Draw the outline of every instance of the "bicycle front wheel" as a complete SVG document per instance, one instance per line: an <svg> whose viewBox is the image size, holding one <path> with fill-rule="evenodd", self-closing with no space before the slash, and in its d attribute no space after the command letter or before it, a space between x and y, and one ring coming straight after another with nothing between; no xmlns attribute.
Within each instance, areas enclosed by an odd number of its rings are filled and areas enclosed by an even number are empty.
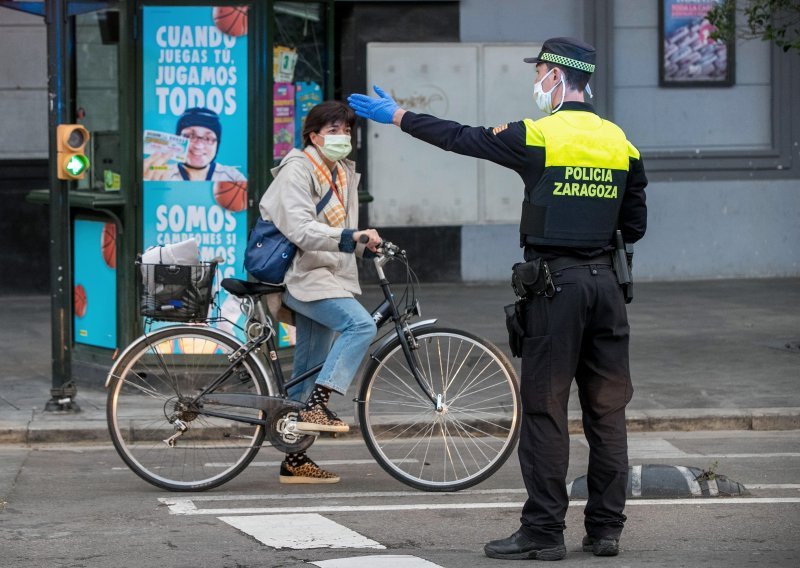
<svg viewBox="0 0 800 568"><path fill-rule="evenodd" d="M361 429L368 447L376 461L392 476L411 487L428 491L456 491L476 485L491 476L506 460L513 450L519 433L520 413L518 381L512 365L497 347L483 339L464 331L442 328L428 328L414 332L418 347L412 351L412 362L435 399L431 400L423 391L414 377L399 340L395 340L373 355L360 390L358 409Z"/></svg>
<svg viewBox="0 0 800 568"><path fill-rule="evenodd" d="M112 367L107 406L107 419L112 441L122 459L139 477L156 486L173 491L205 490L225 483L240 473L257 454L265 435L262 425L206 415L193 399L231 365L228 356L242 346L237 340L213 328L194 326L177 326L161 329L137 340ZM250 355L240 361L230 377L213 392L220 393L272 394L255 360ZM264 411L247 408L214 406L214 411L264 421Z"/></svg>

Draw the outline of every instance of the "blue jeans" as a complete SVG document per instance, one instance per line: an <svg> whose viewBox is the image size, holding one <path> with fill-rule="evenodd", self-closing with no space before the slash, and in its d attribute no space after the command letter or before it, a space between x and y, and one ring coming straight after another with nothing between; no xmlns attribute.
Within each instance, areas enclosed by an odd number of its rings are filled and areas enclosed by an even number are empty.
<svg viewBox="0 0 800 568"><path fill-rule="evenodd" d="M344 395L352 381L377 331L376 326L369 312L354 298L335 298L306 302L295 299L287 291L284 295L284 303L295 312L296 336L296 345L292 377L296 377L324 361L324 365L317 375L313 375L288 390L289 398L301 401L307 400L316 383Z"/></svg>

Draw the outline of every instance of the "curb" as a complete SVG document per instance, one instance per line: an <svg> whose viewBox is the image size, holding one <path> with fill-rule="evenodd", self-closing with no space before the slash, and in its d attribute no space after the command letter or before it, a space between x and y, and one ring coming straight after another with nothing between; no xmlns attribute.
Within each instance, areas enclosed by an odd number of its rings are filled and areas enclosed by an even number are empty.
<svg viewBox="0 0 800 568"><path fill-rule="evenodd" d="M746 430L759 431L800 429L800 408L794 407L781 408L723 409L670 409L627 412L627 423L629 432L664 431L727 430Z"/></svg>
<svg viewBox="0 0 800 568"><path fill-rule="evenodd" d="M627 411L627 426L629 432L642 432L740 430L763 431L800 430L800 407L779 408L727 409L668 409ZM63 413L56 415L35 414L17 422L0 419L0 444L19 444L30 445L54 443L111 442L105 418L85 418L79 415ZM569 411L569 434L581 434L583 430L580 411ZM349 434L335 436L339 438L361 437L354 416L341 416L352 427Z"/></svg>

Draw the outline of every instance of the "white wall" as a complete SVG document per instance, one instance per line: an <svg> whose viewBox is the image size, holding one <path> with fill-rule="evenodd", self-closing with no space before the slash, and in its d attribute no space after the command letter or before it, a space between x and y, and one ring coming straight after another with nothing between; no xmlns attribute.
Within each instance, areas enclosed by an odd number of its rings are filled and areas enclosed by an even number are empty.
<svg viewBox="0 0 800 568"><path fill-rule="evenodd" d="M47 62L46 31L42 17L26 14L5 8L0 8L0 101L0 159L10 159L47 158L48 151Z"/></svg>
<svg viewBox="0 0 800 568"><path fill-rule="evenodd" d="M441 44L370 43L367 49L368 70L367 84L376 84L394 96L400 105L409 110L424 113L470 125L494 126L529 117L535 119L543 116L534 106L532 96L535 67L522 60L539 52L541 44L483 44L475 43ZM407 226L482 224L516 222L523 195L523 184L517 173L491 163L447 152L412 138L395 127L371 123L366 128L370 146L368 167L371 193L375 199L370 206L370 220L378 226Z"/></svg>
<svg viewBox="0 0 800 568"><path fill-rule="evenodd" d="M584 0L460 0L460 34L462 42L512 42L517 43L540 42L549 37L565 36L578 37L583 34L583 26Z"/></svg>
<svg viewBox="0 0 800 568"><path fill-rule="evenodd" d="M770 44L762 41L738 41L735 52L736 76L735 86L711 88L660 88L658 82L658 1L614 0L613 98L613 118L624 130L641 151L700 150L769 149L772 143L771 110Z"/></svg>
<svg viewBox="0 0 800 568"><path fill-rule="evenodd" d="M704 179L701 173L693 182L655 181L648 188L649 231L636 248L635 275L640 280L684 280L710 278L800 276L800 180L754 180L748 171L735 181ZM611 83L613 87L612 116L643 153L646 168L648 153L676 150L758 150L772 146L772 107L771 44L757 40L736 42L736 84L732 88L670 89L658 88L658 0L614 0L614 45ZM497 2L462 0L461 31L463 41L542 41L548 37L583 34L582 2L552 2L545 0L504 0ZM465 280L507 280L511 264L521 259L517 221L507 224L462 226L462 274ZM800 110L797 96L791 108L779 109L780 116L790 117Z"/></svg>
<svg viewBox="0 0 800 568"><path fill-rule="evenodd" d="M639 280L676 280L727 277L791 276L800 274L800 186L796 180L753 181L744 179L734 181L652 182L648 188L649 230L637 248L636 275ZM370 151L371 220L378 226L462 225L462 279L469 281L506 280L510 266L522 258L517 227L523 184L515 173L490 163L445 152L410 137L393 127L369 124ZM463 44L370 44L368 48L368 84L377 83L394 94L404 107L473 125L494 125L525 117L539 118L531 98L533 78L531 66L520 62L528 53L538 52L538 45ZM631 107L617 104L618 119L632 141L642 149L647 168L647 149L763 147L769 143L772 129L768 118L749 98L769 97L762 70L769 67L769 51L757 46L739 49L742 84L730 89L657 89L657 71L645 71L643 57L624 58L625 49L617 47L617 99L631 98ZM657 45L642 49L657 64ZM625 37L635 26L621 26L616 36ZM636 97L652 100L646 108ZM650 36L658 33L648 23Z"/></svg>
<svg viewBox="0 0 800 568"><path fill-rule="evenodd" d="M648 221L647 235L635 246L634 275L637 280L694 280L699 279L784 277L800 275L800 188L797 181L743 181L720 182L654 182L647 187ZM511 265L522 259L517 224L491 226L467 225L462 228L462 277L468 281L504 281L508 279Z"/></svg>
<svg viewBox="0 0 800 568"><path fill-rule="evenodd" d="M648 188L648 232L637 248L636 271L642 278L664 280L743 277L796 276L800 274L800 189L798 182L790 180L756 181L741 180L721 182L654 182Z"/></svg>
<svg viewBox="0 0 800 568"><path fill-rule="evenodd" d="M369 122L367 129L370 150L368 164L370 191L374 198L370 211L370 221L379 226L414 226L474 223L478 221L477 161L472 159L445 152L412 139L395 127ZM400 105L412 111L425 112L474 124L478 121L478 50L476 46L460 44L371 44L367 48L367 84L379 86L396 99Z"/></svg>

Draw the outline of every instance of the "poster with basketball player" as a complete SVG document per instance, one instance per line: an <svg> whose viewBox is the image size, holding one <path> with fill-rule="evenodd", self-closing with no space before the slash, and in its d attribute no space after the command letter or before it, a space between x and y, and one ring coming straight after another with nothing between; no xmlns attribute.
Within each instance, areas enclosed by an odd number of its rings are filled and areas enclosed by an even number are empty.
<svg viewBox="0 0 800 568"><path fill-rule="evenodd" d="M247 159L247 7L167 7L145 6L143 24L143 86L144 90L143 177L144 181L246 181Z"/></svg>
<svg viewBox="0 0 800 568"><path fill-rule="evenodd" d="M247 6L143 6L143 197L142 212L144 248L194 239L198 241L202 260L223 259L218 266L218 280L228 277L246 278L242 260L247 239L248 75ZM225 316L236 322L241 316L237 300L221 290L217 302Z"/></svg>
<svg viewBox="0 0 800 568"><path fill-rule="evenodd" d="M76 218L73 225L74 245L73 258L74 263L73 280L73 318L74 342L82 344L113 349L117 347L116 338L116 225L112 222L83 218Z"/></svg>

